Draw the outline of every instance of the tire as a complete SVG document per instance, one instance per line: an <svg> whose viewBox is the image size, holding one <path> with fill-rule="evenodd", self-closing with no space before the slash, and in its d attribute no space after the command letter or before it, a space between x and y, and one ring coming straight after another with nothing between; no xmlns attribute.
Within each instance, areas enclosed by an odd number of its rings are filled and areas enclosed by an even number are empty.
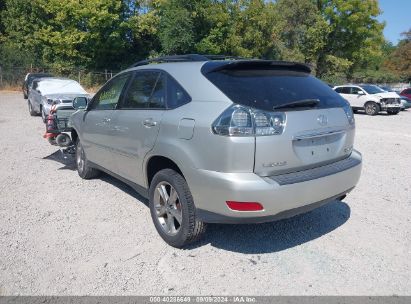
<svg viewBox="0 0 411 304"><path fill-rule="evenodd" d="M83 179L91 179L96 177L99 175L100 171L91 167L90 167L83 148L81 144L79 138L76 143L76 151L75 156L77 171L79 176Z"/></svg>
<svg viewBox="0 0 411 304"><path fill-rule="evenodd" d="M174 247L180 248L199 239L206 230L206 224L196 218L196 210L192 196L185 179L178 173L171 169L164 169L155 174L151 183L149 190L149 205L151 214L156 230L165 242Z"/></svg>
<svg viewBox="0 0 411 304"><path fill-rule="evenodd" d="M378 104L374 102L370 101L366 103L364 107L365 111L366 114L369 115L373 116L377 114L380 110L380 108Z"/></svg>
<svg viewBox="0 0 411 304"><path fill-rule="evenodd" d="M37 114L34 110L30 101L31 100L28 100L28 104L29 114L32 116L37 116Z"/></svg>
<svg viewBox="0 0 411 304"><path fill-rule="evenodd" d="M42 108L41 110L41 114L42 120L45 124L47 120L47 116L44 112Z"/></svg>
<svg viewBox="0 0 411 304"><path fill-rule="evenodd" d="M50 144L53 145L57 145L56 142L55 137L50 137L47 139Z"/></svg>

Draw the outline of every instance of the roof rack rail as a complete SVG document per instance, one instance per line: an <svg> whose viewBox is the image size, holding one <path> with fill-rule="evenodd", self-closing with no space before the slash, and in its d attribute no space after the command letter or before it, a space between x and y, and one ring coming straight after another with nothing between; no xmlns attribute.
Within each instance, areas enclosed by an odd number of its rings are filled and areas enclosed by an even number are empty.
<svg viewBox="0 0 411 304"><path fill-rule="evenodd" d="M187 54L185 55L175 55L165 56L154 58L139 61L130 66L130 68L146 65L153 63L178 62L194 62L214 60L228 60L226 59L236 60L247 59L247 58L225 55L209 55L191 54Z"/></svg>

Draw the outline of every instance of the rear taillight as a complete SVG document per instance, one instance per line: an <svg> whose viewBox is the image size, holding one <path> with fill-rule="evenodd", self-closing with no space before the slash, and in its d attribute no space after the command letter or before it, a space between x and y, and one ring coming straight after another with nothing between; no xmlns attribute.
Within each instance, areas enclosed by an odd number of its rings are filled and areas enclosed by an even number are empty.
<svg viewBox="0 0 411 304"><path fill-rule="evenodd" d="M229 136L259 136L278 135L283 133L286 121L286 115L282 112L268 112L254 109L239 105L233 105L224 111L215 121L212 126L213 133L218 135Z"/></svg>
<svg viewBox="0 0 411 304"><path fill-rule="evenodd" d="M351 107L349 103L347 101L347 103L343 108L346 115L349 123L350 125L354 125L355 123L354 115Z"/></svg>

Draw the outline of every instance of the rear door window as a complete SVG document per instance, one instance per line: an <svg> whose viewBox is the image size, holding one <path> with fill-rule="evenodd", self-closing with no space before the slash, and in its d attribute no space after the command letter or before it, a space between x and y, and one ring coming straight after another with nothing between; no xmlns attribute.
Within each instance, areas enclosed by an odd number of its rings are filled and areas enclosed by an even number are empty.
<svg viewBox="0 0 411 304"><path fill-rule="evenodd" d="M310 99L318 99L319 101L317 108L325 108L340 107L346 104L345 100L337 93L326 84L308 73L278 68L263 67L257 68L239 68L221 69L206 73L205 76L229 98L235 103L270 111L277 107L287 103Z"/></svg>
<svg viewBox="0 0 411 304"><path fill-rule="evenodd" d="M138 71L132 80L126 93L123 101L121 107L123 109L165 109L166 87L166 83L165 76L163 73L156 71Z"/></svg>

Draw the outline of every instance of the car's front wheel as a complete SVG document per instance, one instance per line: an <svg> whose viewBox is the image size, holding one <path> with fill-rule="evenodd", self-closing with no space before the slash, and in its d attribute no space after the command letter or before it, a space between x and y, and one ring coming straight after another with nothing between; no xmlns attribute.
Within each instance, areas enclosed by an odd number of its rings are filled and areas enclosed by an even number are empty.
<svg viewBox="0 0 411 304"><path fill-rule="evenodd" d="M151 183L149 191L149 203L151 215L156 229L165 242L174 247L181 248L189 243L199 239L206 229L206 224L196 218L194 202L186 181L179 173L171 169L165 169L158 172L154 177Z"/></svg>
<svg viewBox="0 0 411 304"><path fill-rule="evenodd" d="M365 104L365 111L367 115L369 115L373 116L377 114L380 110L379 105L377 103L370 101Z"/></svg>
<svg viewBox="0 0 411 304"><path fill-rule="evenodd" d="M78 139L76 143L76 155L75 153L76 159L76 164L78 173L81 178L86 179L90 179L95 177L98 176L99 172L97 169L90 167L88 160L87 160L85 152L83 147L79 139Z"/></svg>

